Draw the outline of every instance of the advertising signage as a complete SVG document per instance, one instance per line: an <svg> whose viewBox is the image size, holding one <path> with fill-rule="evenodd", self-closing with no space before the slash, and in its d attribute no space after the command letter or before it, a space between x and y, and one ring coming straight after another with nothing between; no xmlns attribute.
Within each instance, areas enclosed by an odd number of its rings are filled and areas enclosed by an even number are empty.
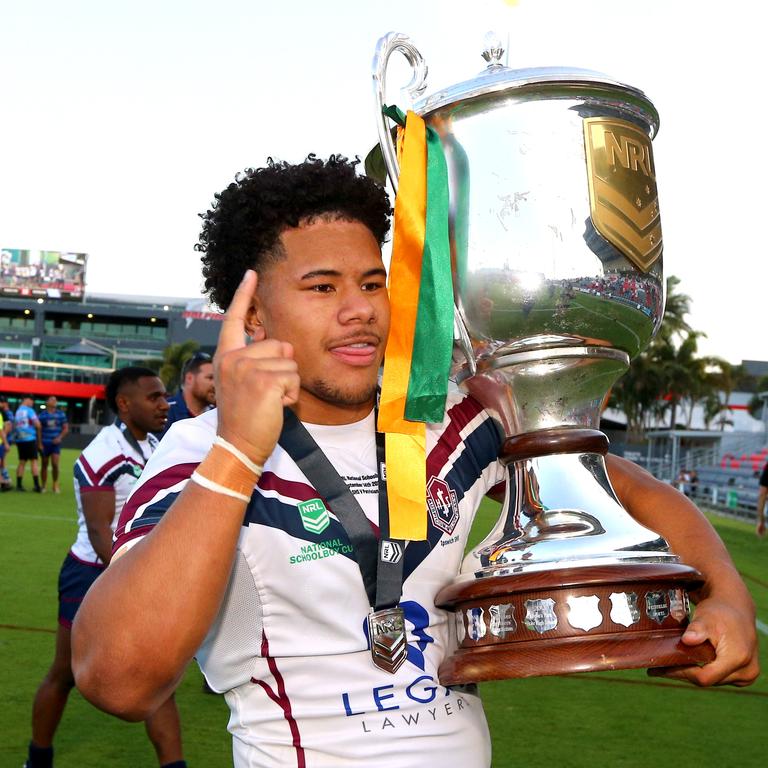
<svg viewBox="0 0 768 768"><path fill-rule="evenodd" d="M70 300L82 300L85 293L87 254L82 253L6 248L1 248L0 253L0 296L26 298L46 298Z"/></svg>

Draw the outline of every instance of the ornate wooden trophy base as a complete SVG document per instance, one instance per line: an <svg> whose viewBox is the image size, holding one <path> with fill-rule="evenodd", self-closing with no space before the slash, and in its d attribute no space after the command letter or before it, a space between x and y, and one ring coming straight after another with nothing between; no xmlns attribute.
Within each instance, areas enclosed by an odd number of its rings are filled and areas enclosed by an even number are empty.
<svg viewBox="0 0 768 768"><path fill-rule="evenodd" d="M691 567L672 563L629 563L618 565L589 565L513 575L495 576L451 584L437 595L437 606L454 611L460 649L439 667L440 683L450 685L501 679L593 671L698 664L713 660L715 652L710 644L688 647L680 639L688 623L688 592L701 586L701 575Z"/></svg>

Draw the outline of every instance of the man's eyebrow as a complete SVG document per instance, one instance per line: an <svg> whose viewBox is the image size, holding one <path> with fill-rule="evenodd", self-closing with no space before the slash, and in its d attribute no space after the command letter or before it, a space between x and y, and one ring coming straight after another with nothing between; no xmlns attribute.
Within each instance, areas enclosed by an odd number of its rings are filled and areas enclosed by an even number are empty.
<svg viewBox="0 0 768 768"><path fill-rule="evenodd" d="M303 280L313 279L319 277L341 277L341 271L330 269L317 269L304 274L300 279ZM363 273L362 277L367 278L373 276L381 276L386 277L386 270L382 267L378 267L369 270Z"/></svg>
<svg viewBox="0 0 768 768"><path fill-rule="evenodd" d="M339 271L330 269L316 269L318 270L313 270L301 276L301 280L311 279L319 277L338 277L342 275Z"/></svg>

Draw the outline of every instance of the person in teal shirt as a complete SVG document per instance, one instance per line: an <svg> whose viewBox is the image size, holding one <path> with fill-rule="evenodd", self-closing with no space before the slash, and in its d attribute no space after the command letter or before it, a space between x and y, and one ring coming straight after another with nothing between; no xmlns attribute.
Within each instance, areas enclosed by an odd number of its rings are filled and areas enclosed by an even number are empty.
<svg viewBox="0 0 768 768"><path fill-rule="evenodd" d="M38 452L42 450L41 433L41 425L33 406L33 398L30 394L23 398L14 416L14 441L17 446L19 461L16 478L17 478L17 491L24 491L23 482L23 477L27 461L31 463L32 472L35 492L41 492L38 464Z"/></svg>

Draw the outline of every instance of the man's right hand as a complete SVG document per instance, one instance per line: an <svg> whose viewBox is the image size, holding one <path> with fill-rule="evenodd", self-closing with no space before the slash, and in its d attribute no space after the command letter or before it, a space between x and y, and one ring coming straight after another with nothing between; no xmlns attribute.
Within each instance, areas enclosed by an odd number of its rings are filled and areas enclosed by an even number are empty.
<svg viewBox="0 0 768 768"><path fill-rule="evenodd" d="M274 449L283 426L283 408L298 402L300 380L291 344L274 339L266 339L262 330L253 335L251 344L246 342L246 318L257 288L258 276L253 270L247 270L235 294L224 319L214 360L214 368L218 415L218 434L244 452L252 461L263 465Z"/></svg>

